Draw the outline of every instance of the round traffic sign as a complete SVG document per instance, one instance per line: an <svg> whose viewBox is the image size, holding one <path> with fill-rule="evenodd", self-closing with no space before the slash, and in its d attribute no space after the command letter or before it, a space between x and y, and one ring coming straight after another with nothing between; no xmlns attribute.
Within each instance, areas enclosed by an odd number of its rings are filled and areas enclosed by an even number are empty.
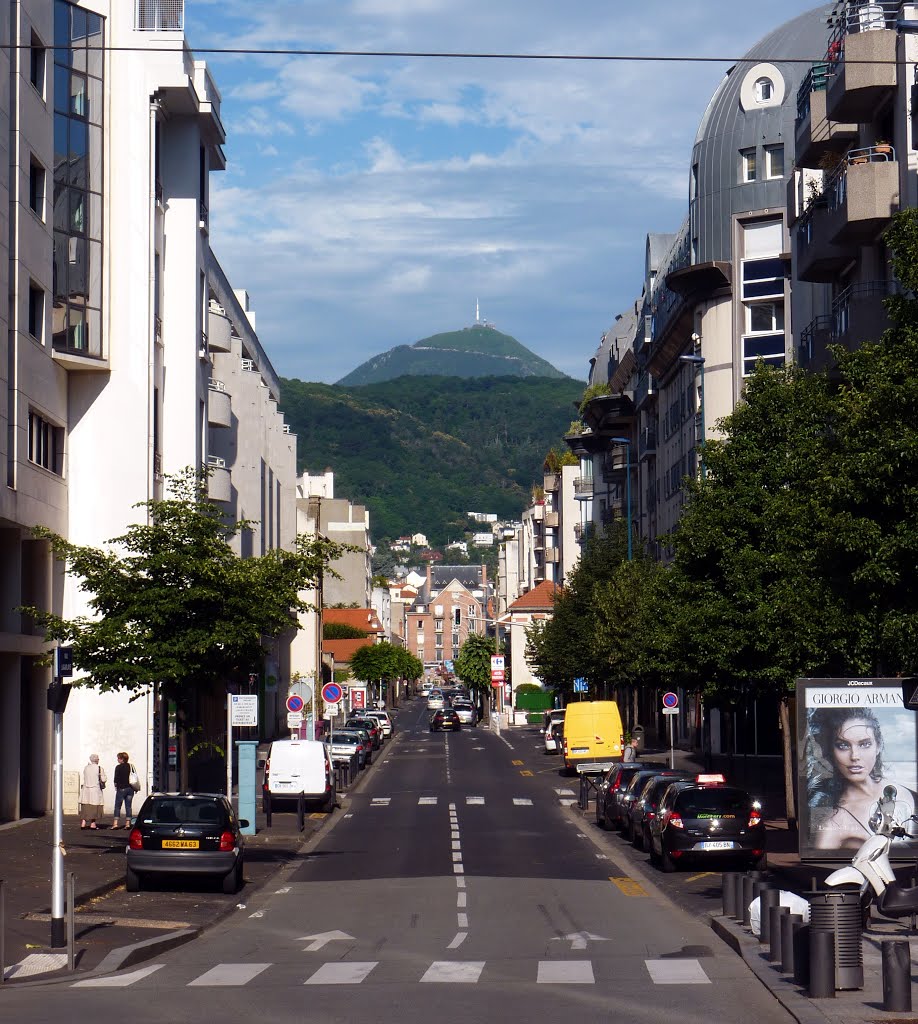
<svg viewBox="0 0 918 1024"><path fill-rule="evenodd" d="M301 713L305 705L303 698L297 694L290 694L286 701L286 707L289 713Z"/></svg>
<svg viewBox="0 0 918 1024"><path fill-rule="evenodd" d="M336 704L341 700L343 693L342 687L338 684L334 682L329 682L324 685L321 692L324 702L331 704Z"/></svg>
<svg viewBox="0 0 918 1024"><path fill-rule="evenodd" d="M677 694L673 692L668 692L663 695L662 700L663 706L666 708L677 708L679 703L679 699Z"/></svg>

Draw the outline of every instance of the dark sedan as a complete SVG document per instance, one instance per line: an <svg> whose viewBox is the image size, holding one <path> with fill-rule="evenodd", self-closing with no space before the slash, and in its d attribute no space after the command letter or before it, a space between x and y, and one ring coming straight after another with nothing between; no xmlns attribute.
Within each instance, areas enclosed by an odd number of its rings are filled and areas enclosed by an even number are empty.
<svg viewBox="0 0 918 1024"><path fill-rule="evenodd" d="M441 731L445 730L460 731L462 726L457 711L452 708L445 708L435 711L430 720L430 731Z"/></svg>
<svg viewBox="0 0 918 1024"><path fill-rule="evenodd" d="M624 825L624 833L635 848L649 850L649 827L657 812L659 802L669 785L677 781L687 781L693 778L692 773L672 770L666 770L647 779L637 798L630 803Z"/></svg>
<svg viewBox="0 0 918 1024"><path fill-rule="evenodd" d="M369 734L371 741L373 750L378 750L382 742L382 729L379 723L374 718L353 716L345 720L344 727L348 729L355 728L363 729Z"/></svg>
<svg viewBox="0 0 918 1024"><path fill-rule="evenodd" d="M236 893L243 884L244 838L240 830L250 824L244 819L238 819L231 805L224 796L217 794L170 794L151 794L144 802L129 835L126 853L126 889L130 892L140 891L144 879L153 876L209 875L220 879L224 893Z"/></svg>
<svg viewBox="0 0 918 1024"><path fill-rule="evenodd" d="M640 772L647 772L645 780L656 771L663 771L663 766L637 762L624 762L614 764L604 776L597 794L596 807L596 820L598 825L604 829L621 827L624 811L627 805L623 798L632 779Z"/></svg>

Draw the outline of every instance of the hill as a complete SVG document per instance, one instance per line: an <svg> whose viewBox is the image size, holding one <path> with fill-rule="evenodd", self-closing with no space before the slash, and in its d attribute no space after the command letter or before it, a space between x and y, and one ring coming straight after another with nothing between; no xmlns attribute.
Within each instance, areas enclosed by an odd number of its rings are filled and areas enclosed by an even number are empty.
<svg viewBox="0 0 918 1024"><path fill-rule="evenodd" d="M281 379L281 409L298 438L298 472L334 469L336 493L370 508L372 537L378 542L421 530L435 545L460 537L469 526L467 511L493 512L506 519L518 518L530 499L532 484L541 483L543 459L551 447L561 447L561 439L576 414L572 406L581 399L584 383L565 377L558 379L499 377L466 379L410 376L357 388Z"/></svg>
<svg viewBox="0 0 918 1024"><path fill-rule="evenodd" d="M398 346L367 361L337 382L341 386L363 385L392 380L404 376L448 376L465 378L499 376L562 378L566 376L510 336L502 333L489 325L479 324L460 330L438 334L409 345Z"/></svg>

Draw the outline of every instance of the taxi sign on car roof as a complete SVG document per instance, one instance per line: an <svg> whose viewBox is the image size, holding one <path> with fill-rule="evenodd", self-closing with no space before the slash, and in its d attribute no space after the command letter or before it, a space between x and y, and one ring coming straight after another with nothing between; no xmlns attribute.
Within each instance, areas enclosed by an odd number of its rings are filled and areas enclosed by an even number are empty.
<svg viewBox="0 0 918 1024"><path fill-rule="evenodd" d="M722 774L709 774L698 774L695 778L696 783L703 785L725 784L725 776Z"/></svg>

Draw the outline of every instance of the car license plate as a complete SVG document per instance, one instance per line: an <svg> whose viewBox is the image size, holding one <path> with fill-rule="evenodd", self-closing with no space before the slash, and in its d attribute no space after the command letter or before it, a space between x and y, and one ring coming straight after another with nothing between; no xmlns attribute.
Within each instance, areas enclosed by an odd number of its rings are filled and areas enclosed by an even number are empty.
<svg viewBox="0 0 918 1024"><path fill-rule="evenodd" d="M572 754L584 754L589 752L589 747L576 747L572 749Z"/></svg>
<svg viewBox="0 0 918 1024"><path fill-rule="evenodd" d="M700 843L696 844L696 848L704 850L732 850L735 844L731 841L705 841Z"/></svg>
<svg viewBox="0 0 918 1024"><path fill-rule="evenodd" d="M162 840L162 848L167 849L199 849L199 840Z"/></svg>

